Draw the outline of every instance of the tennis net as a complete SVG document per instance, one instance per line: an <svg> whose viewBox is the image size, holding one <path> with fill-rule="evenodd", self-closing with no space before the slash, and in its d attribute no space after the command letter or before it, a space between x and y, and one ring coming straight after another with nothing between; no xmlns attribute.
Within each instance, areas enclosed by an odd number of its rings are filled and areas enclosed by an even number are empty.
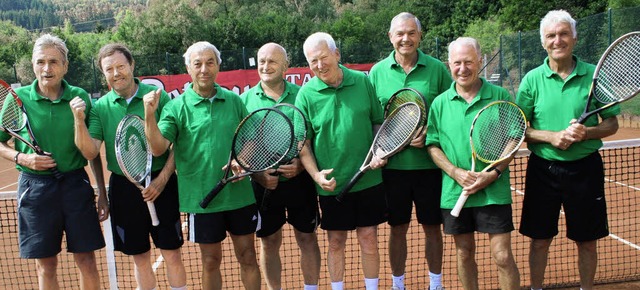
<svg viewBox="0 0 640 290"><path fill-rule="evenodd" d="M640 139L628 140L607 142L601 151L605 165L607 198L610 235L600 240L598 244L599 259L596 280L597 284L640 280L640 156ZM2 232L0 239L0 289L37 289L37 280L34 261L19 258L17 243L16 206L15 192L0 194L0 228ZM564 218L561 213L559 232L551 247L545 281L545 288L576 286L579 282L576 247L574 243L568 240L564 228ZM114 251L109 247L97 252L98 265L104 289L136 289L131 258ZM426 289L428 284L428 269L424 256L424 236L420 226L413 221L408 234L408 254L405 283L408 289ZM292 229L288 225L283 229L282 262L282 280L284 289L301 289L303 284L299 261L299 255ZM476 235L477 245L476 259L478 264L480 289L498 289L497 267L492 263L487 235ZM521 150L511 166L514 218L515 226L519 225L524 188L524 177L529 151ZM360 266L359 248L354 233L350 233L347 246L345 277L345 288L360 288L363 284L363 276ZM242 289L238 264L233 253L230 238L223 242L224 258L222 268L224 280L224 289ZM457 276L455 253L452 237L445 235L444 240L443 284L450 289L461 289ZM195 243L185 242L182 252L190 288L198 288L201 269L199 249ZM520 273L523 286L529 284L528 257L529 239L514 231L512 235L513 250ZM62 289L77 289L79 278L71 255L64 251L59 255L58 278ZM387 252L388 246L389 226L384 224L379 227L379 244L381 256L380 283L381 289L391 287L390 271ZM326 264L326 236L324 231L318 230L318 237L323 258L320 281L320 289L330 289ZM158 250L152 250L152 257L160 289L167 289L166 269ZM256 249L261 250L256 239Z"/></svg>

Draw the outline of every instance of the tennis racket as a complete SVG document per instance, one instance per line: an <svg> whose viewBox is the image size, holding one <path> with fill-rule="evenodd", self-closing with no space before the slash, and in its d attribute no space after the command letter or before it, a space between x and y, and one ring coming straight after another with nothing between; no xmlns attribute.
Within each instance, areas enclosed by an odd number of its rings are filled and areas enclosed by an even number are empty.
<svg viewBox="0 0 640 290"><path fill-rule="evenodd" d="M503 161L511 157L520 147L524 139L527 126L525 115L517 105L508 101L494 101L482 108L475 116L470 129L470 144L472 156L472 160L471 171L475 171L476 159L489 164L482 172L488 171ZM457 218L468 197L466 191L463 191L460 196L451 212L452 216Z"/></svg>
<svg viewBox="0 0 640 290"><path fill-rule="evenodd" d="M370 167L370 162L374 155L382 159L388 158L403 149L410 142L417 131L421 129L422 111L419 105L413 102L407 102L394 109L382 124L374 138L372 145L362 165L346 186L342 189L336 197L337 201L342 201L345 196Z"/></svg>
<svg viewBox="0 0 640 290"><path fill-rule="evenodd" d="M585 109L577 122L582 124L591 116L605 109L630 99L638 95L640 91L640 70L633 68L633 63L640 64L640 31L636 31L624 35L613 42L607 49L601 57L595 69L590 92ZM604 106L589 111L594 98Z"/></svg>
<svg viewBox="0 0 640 290"><path fill-rule="evenodd" d="M422 133L423 130L426 129L427 118L426 103L424 96L416 90L412 88L402 88L394 93L389 99L386 104L384 110L384 118L387 119L390 114L399 107L404 104L408 102L412 102L419 106L421 113L421 117L420 122L421 130L416 132Z"/></svg>
<svg viewBox="0 0 640 290"><path fill-rule="evenodd" d="M2 114L1 119L2 124L1 129L16 139L22 142L32 149L37 155L50 155L42 150L39 146L31 129L27 116L26 108L24 108L23 104L11 86L4 81L0 79L0 103L2 106ZM55 167L48 170L58 179L63 178L63 174ZM26 128L29 136L29 140L27 140L20 135L19 132Z"/></svg>
<svg viewBox="0 0 640 290"><path fill-rule="evenodd" d="M141 190L143 190L150 185L151 181L152 155L145 136L144 127L144 121L139 116L128 114L119 122L116 132L115 141L115 148L116 158L119 166L128 180ZM159 222L153 201L146 201L153 226L157 226Z"/></svg>
<svg viewBox="0 0 640 290"><path fill-rule="evenodd" d="M307 129L306 119L301 111L293 105L288 103L279 103L272 107L283 112L290 120L293 126L293 138L292 146L287 155L279 164L288 164L295 158L297 158L304 145L306 139ZM261 210L265 210L268 206L268 200L272 191L265 188L262 198ZM275 176L280 175L276 171Z"/></svg>
<svg viewBox="0 0 640 290"><path fill-rule="evenodd" d="M232 142L232 146L230 156L224 172L223 178L205 197L200 203L201 208L206 208L209 204L225 186L229 182L251 174L261 172L274 167L281 163L283 159L287 157L292 147L293 139L293 127L288 117L278 109L268 108L262 108L251 113L242 120L236 130ZM245 172L230 176L232 164L234 160L243 168Z"/></svg>

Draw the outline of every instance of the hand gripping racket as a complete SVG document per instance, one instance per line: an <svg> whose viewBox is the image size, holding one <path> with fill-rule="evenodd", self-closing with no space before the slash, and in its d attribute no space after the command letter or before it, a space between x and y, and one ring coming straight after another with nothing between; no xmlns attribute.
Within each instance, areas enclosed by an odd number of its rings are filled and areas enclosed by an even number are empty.
<svg viewBox="0 0 640 290"><path fill-rule="evenodd" d="M386 104L384 110L384 114L385 120L396 109L405 103L412 102L419 106L421 112L420 127L419 133L426 129L427 118L426 103L424 96L419 92L412 88L402 88L394 93L389 99Z"/></svg>
<svg viewBox="0 0 640 290"><path fill-rule="evenodd" d="M225 186L229 182L254 173L262 172L280 164L287 156L292 147L293 139L293 127L289 119L280 110L271 108L262 108L251 113L241 121L236 130L232 142L232 146L230 156L222 179L218 183L205 197L200 203L201 208L206 208L209 204ZM230 177L232 162L234 160L246 171Z"/></svg>
<svg viewBox="0 0 640 290"><path fill-rule="evenodd" d="M640 64L640 31L636 31L624 35L613 42L607 49L601 57L595 69L590 92L584 112L577 121L583 125L587 118L605 109L634 97L640 92L640 70L634 67L633 63ZM589 111L594 98L604 105L599 108L595 108Z"/></svg>
<svg viewBox="0 0 640 290"><path fill-rule="evenodd" d="M511 157L520 147L524 139L527 125L525 116L521 109L514 103L506 101L495 101L488 104L477 113L472 123L470 131L470 143L472 158L471 171L475 171L476 159L489 164L483 171L483 173L494 167L501 162ZM451 215L457 217L464 205L468 197L466 191L463 191L460 196L451 212Z"/></svg>
<svg viewBox="0 0 640 290"><path fill-rule="evenodd" d="M272 107L283 112L290 120L293 126L293 139L292 146L287 155L279 164L286 164L291 162L295 158L297 158L304 145L306 139L307 129L306 119L301 111L293 105L288 103L279 103ZM272 191L265 188L262 199L261 209L264 210L268 208L268 200ZM276 171L275 175L280 175Z"/></svg>
<svg viewBox="0 0 640 290"><path fill-rule="evenodd" d="M118 164L121 169L129 181L136 185L141 191L150 185L151 181L152 155L145 136L144 127L144 122L139 116L128 114L119 123L116 131L115 142L115 151ZM146 201L153 226L157 226L159 222L153 201Z"/></svg>
<svg viewBox="0 0 640 290"><path fill-rule="evenodd" d="M22 102L9 84L2 80L0 80L0 104L2 107L1 114L2 130L9 134L17 140L21 141L32 149L37 155L49 155L40 148L31 129L27 116L26 107L25 109ZM55 167L48 170L58 179L63 178L63 174ZM29 136L29 141L22 137L19 133L21 131L26 128Z"/></svg>
<svg viewBox="0 0 640 290"><path fill-rule="evenodd" d="M342 201L345 196L370 167L371 158L375 155L382 159L386 159L400 151L411 141L413 137L420 128L422 117L422 111L419 105L413 102L407 102L398 107L388 116L379 129L374 139L371 147L362 165L346 186L342 189L336 197L337 201Z"/></svg>

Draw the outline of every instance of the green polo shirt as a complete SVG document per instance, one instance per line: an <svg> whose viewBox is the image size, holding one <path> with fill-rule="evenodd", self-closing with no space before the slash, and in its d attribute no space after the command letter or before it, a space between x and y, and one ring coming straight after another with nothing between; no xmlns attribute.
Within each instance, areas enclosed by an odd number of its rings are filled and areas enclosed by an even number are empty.
<svg viewBox="0 0 640 290"><path fill-rule="evenodd" d="M413 88L422 93L426 101L426 111L428 112L430 106L435 98L450 87L452 80L450 75L445 65L440 61L418 50L418 59L414 68L407 75L402 67L395 60L395 51L391 52L389 56L373 66L370 72L369 77L383 108L391 96L400 89L408 87ZM389 169L411 170L420 169L436 169L437 167L424 148L407 147L408 148L391 157L385 167Z"/></svg>
<svg viewBox="0 0 640 290"><path fill-rule="evenodd" d="M62 79L62 95L57 100L53 101L37 93L38 80L35 80L31 85L19 88L15 91L23 103L26 109L28 118L36 140L41 149L51 153L57 164L59 171L66 172L82 168L88 164L74 143L74 118L69 103L74 97L79 96L87 103L86 111L90 112L92 107L89 94L81 88L69 85L66 81ZM32 149L20 141L16 141L15 149L20 152L27 153L34 153ZM35 171L23 166L17 165L17 170L38 174L49 175L51 171ZM10 140L11 136L0 130L0 141L4 142ZM30 140L26 129L19 132L25 139Z"/></svg>
<svg viewBox="0 0 640 290"><path fill-rule="evenodd" d="M256 201L248 178L227 185L209 205L205 210L199 206L200 201L210 192L223 177L224 173L222 167L226 165L229 157L235 130L241 121L248 113L238 95L215 84L217 93L212 100L201 97L189 86L184 93L167 104L163 110L158 124L161 134L173 144L174 155L178 177L180 208L181 212L196 213L210 213L232 210L248 206Z"/></svg>
<svg viewBox="0 0 640 290"><path fill-rule="evenodd" d="M298 85L285 81L285 89L283 93L277 101L265 94L260 82L255 86L244 92L240 97L249 112L259 109L267 107L271 107L275 105L280 103L284 103L295 104L296 95L297 95L300 88Z"/></svg>
<svg viewBox="0 0 640 290"><path fill-rule="evenodd" d="M95 102L94 106L89 115L89 132L92 138L105 142L105 150L108 170L119 175L124 175L118 164L115 154L115 137L117 128L120 121L128 114L133 114L144 118L144 109L143 96L149 92L157 90L157 87L141 83L138 79L134 79L139 88L129 104L126 99L117 95L113 90L103 96ZM168 151L163 156L153 158L152 171L157 171L162 169L169 155ZM159 119L160 113L165 105L171 100L166 92L162 91L158 108L156 111L156 119Z"/></svg>
<svg viewBox="0 0 640 290"><path fill-rule="evenodd" d="M373 125L383 123L382 109L371 84L364 73L351 70L341 65L339 65L344 74L343 80L338 88L331 87L321 81L318 77L314 77L301 88L296 99L296 106L301 109L307 119L309 130L307 136L312 142L317 165L320 170L334 168L333 173L328 178L335 177L337 184L336 189L332 192L323 191L316 183L318 194L325 196L337 195L359 169L367 154L373 140ZM369 170L350 191L355 192L380 184L382 180L380 170Z"/></svg>
<svg viewBox="0 0 640 290"><path fill-rule="evenodd" d="M517 96L517 103L523 110L530 124L531 128L539 130L560 131L565 129L569 126L572 119L578 119L584 110L588 97L595 66L581 61L574 56L576 66L573 72L564 80L549 68L547 57L542 65L527 73L520 84ZM567 150L560 150L547 143L527 143L529 150L535 154L547 160L568 161L577 160L585 157L599 149L602 145L602 141L592 139L572 144ZM603 119L620 115L620 108L616 105L602 111L598 115ZM587 119L584 125L589 127L598 125L598 118L594 115ZM597 101L591 104L590 111L603 105Z"/></svg>
<svg viewBox="0 0 640 290"><path fill-rule="evenodd" d="M455 83L452 83L450 88L434 100L430 110L428 125L428 134L425 142L427 146L433 145L441 148L451 163L457 167L464 169L471 169L471 158L469 134L472 122L477 113L490 102L498 100L511 100L509 93L503 88L491 84L482 79L483 85L471 103L467 103L455 90ZM509 179L509 170L505 170L501 177L485 188L474 194L470 195L464 207L477 207L495 204L508 204L512 203ZM441 203L441 208L452 209L462 192L462 187L449 175L443 173L443 179ZM483 170L488 164L476 160L476 172Z"/></svg>

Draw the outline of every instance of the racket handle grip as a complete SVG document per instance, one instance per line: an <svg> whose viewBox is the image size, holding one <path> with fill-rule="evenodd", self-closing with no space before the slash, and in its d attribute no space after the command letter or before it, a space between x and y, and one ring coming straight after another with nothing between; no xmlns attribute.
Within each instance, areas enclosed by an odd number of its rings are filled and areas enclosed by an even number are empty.
<svg viewBox="0 0 640 290"><path fill-rule="evenodd" d="M159 221L154 203L151 201L147 201L147 206L149 211L153 226L157 226L159 225Z"/></svg>
<svg viewBox="0 0 640 290"><path fill-rule="evenodd" d="M451 211L450 214L455 217L458 217L462 209L468 198L468 196L464 190L461 194L454 207Z"/></svg>
<svg viewBox="0 0 640 290"><path fill-rule="evenodd" d="M59 180L63 178L64 176L58 169L57 167L54 167L50 169L50 170L54 176L55 178Z"/></svg>
<svg viewBox="0 0 640 290"><path fill-rule="evenodd" d="M352 178L348 184L342 189L336 197L336 201L342 202L342 201L346 195L355 185L360 178L364 175L365 171L361 170L359 170Z"/></svg>
<svg viewBox="0 0 640 290"><path fill-rule="evenodd" d="M202 209L206 208L209 204L218 194L224 187L227 184L222 181L220 181L205 197L199 204Z"/></svg>

